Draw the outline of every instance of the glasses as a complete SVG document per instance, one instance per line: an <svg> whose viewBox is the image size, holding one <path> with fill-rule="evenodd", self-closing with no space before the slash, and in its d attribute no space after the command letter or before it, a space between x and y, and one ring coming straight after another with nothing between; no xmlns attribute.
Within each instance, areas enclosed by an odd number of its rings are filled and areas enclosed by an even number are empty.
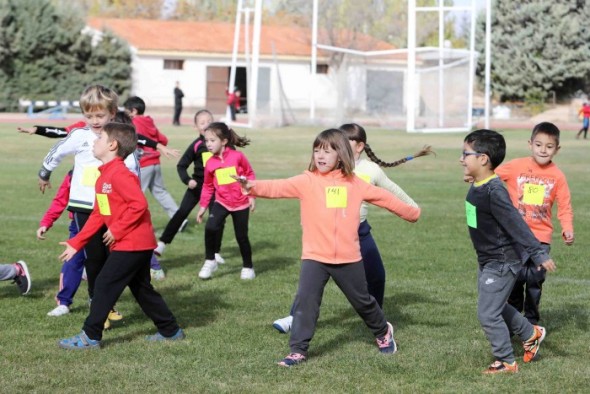
<svg viewBox="0 0 590 394"><path fill-rule="evenodd" d="M483 155L483 153L477 152L463 151L462 154L462 159L464 159L469 156L473 155L475 156L479 156Z"/></svg>

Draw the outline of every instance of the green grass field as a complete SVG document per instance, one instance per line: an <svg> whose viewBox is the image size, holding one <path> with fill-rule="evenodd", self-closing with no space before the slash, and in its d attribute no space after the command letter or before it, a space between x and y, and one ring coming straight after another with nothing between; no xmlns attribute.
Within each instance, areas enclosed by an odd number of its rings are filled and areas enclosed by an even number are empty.
<svg viewBox="0 0 590 394"><path fill-rule="evenodd" d="M56 319L45 316L54 307L60 267L58 242L66 240L68 220L65 214L49 232L47 241L34 238L38 223L72 161L66 161L52 176L53 188L43 196L38 190L36 174L46 153L56 141L17 133L15 124L0 124L1 262L27 260L33 279L32 293L22 298L10 282L0 283L0 391L9 393L34 392L490 392L588 392L590 385L589 341L590 271L588 264L590 193L588 171L590 147L586 141L575 140L572 131L562 133L562 150L555 160L568 177L575 211L576 244L568 248L560 241L558 224L551 253L559 269L546 282L541 312L548 333L538 361L526 365L520 362L520 374L509 376L481 376L481 370L494 360L476 317L476 258L465 226L464 199L468 186L463 182L459 158L464 134L415 134L369 129L369 142L379 157L390 162L417 151L425 144L431 144L438 156L419 158L386 173L422 206L422 218L414 225L372 206L368 217L388 271L384 312L395 325L399 352L391 357L379 354L371 334L333 283L326 287L321 314L307 363L292 369L279 368L275 363L288 353L288 336L279 334L271 327L272 321L288 313L298 281L301 236L298 202L289 200L259 200L249 227L257 278L247 282L239 280L241 261L230 221L225 232L222 253L226 261L208 282L196 277L204 259L203 226L196 226L193 212L188 230L178 235L166 251L162 263L168 279L155 283L188 336L182 343L147 344L143 337L154 332L153 324L145 317L127 289L117 305L126 318L105 334L101 351L70 352L59 349L56 340L79 332L88 311L86 286L83 282L70 314ZM313 139L320 129L294 127L271 130L238 130L253 140L245 151L260 179L285 177L301 173L308 165ZM507 131L508 159L529 154L526 131ZM176 173L175 160L162 159L167 187L178 202L185 190ZM190 127L162 127L174 147L183 150L196 135ZM156 230L160 232L168 220L160 206L148 196ZM522 358L522 346L514 341L516 357Z"/></svg>

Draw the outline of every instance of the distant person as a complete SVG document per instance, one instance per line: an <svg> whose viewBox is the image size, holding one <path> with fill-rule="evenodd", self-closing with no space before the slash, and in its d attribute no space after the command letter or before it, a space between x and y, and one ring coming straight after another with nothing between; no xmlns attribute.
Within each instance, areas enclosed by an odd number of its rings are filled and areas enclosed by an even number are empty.
<svg viewBox="0 0 590 394"><path fill-rule="evenodd" d="M239 89L235 88L236 89L232 92L227 92L227 100L226 102L230 110L231 120L234 121L236 120L236 113L239 111L240 107L240 102L241 92Z"/></svg>
<svg viewBox="0 0 590 394"><path fill-rule="evenodd" d="M182 90L181 90L179 86L179 82L177 80L174 90L174 100L175 98L174 112L173 125L179 126L180 124L180 118L182 110L182 100L184 96L184 94Z"/></svg>
<svg viewBox="0 0 590 394"><path fill-rule="evenodd" d="M31 285L31 280L27 265L24 261L19 261L12 264L0 264L0 281L12 280L18 287L21 295L26 295L30 291Z"/></svg>
<svg viewBox="0 0 590 394"><path fill-rule="evenodd" d="M582 121L583 122L582 127L578 132L575 139L579 139L583 131L584 135L584 139L587 139L587 134L590 123L590 107L589 103L585 102L584 102L582 107L579 111L578 114Z"/></svg>

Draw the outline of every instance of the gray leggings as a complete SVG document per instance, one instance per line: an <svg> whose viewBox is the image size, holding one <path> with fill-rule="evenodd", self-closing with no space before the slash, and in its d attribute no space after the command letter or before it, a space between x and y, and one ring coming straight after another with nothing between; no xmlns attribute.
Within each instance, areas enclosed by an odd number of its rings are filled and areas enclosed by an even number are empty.
<svg viewBox="0 0 590 394"><path fill-rule="evenodd" d="M0 281L10 280L15 278L17 274L17 270L13 264L0 264Z"/></svg>
<svg viewBox="0 0 590 394"><path fill-rule="evenodd" d="M293 307L293 322L289 344L292 353L300 353L306 357L310 341L313 337L319 314L324 289L327 282L331 277L346 297L355 310L363 320L375 337L385 336L388 329L384 313L373 296L369 295L362 261L354 263L338 264L326 264L311 260L303 260L300 275L299 286Z"/></svg>

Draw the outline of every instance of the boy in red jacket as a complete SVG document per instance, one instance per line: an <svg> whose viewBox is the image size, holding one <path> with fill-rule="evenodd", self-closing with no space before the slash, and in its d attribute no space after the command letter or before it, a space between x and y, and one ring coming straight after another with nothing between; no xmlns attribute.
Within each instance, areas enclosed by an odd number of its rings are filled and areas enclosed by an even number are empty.
<svg viewBox="0 0 590 394"><path fill-rule="evenodd" d="M155 291L150 282L150 261L156 242L146 199L141 190L138 178L126 168L122 160L136 149L137 137L133 126L119 123L110 123L105 125L93 147L93 155L104 164L99 169L100 175L95 184L95 201L93 210L87 222L78 235L66 242L60 242L67 248L60 256L60 260L67 261L88 242L90 238L104 226L108 227L103 237L104 243L110 248L110 253L96 281L93 302L81 333L70 338L60 340L58 344L62 348L71 350L99 348L101 344L103 324L112 308L127 285L145 314L150 317L159 330L156 334L146 338L151 341L184 339L184 334L176 322L175 318L159 293Z"/></svg>

